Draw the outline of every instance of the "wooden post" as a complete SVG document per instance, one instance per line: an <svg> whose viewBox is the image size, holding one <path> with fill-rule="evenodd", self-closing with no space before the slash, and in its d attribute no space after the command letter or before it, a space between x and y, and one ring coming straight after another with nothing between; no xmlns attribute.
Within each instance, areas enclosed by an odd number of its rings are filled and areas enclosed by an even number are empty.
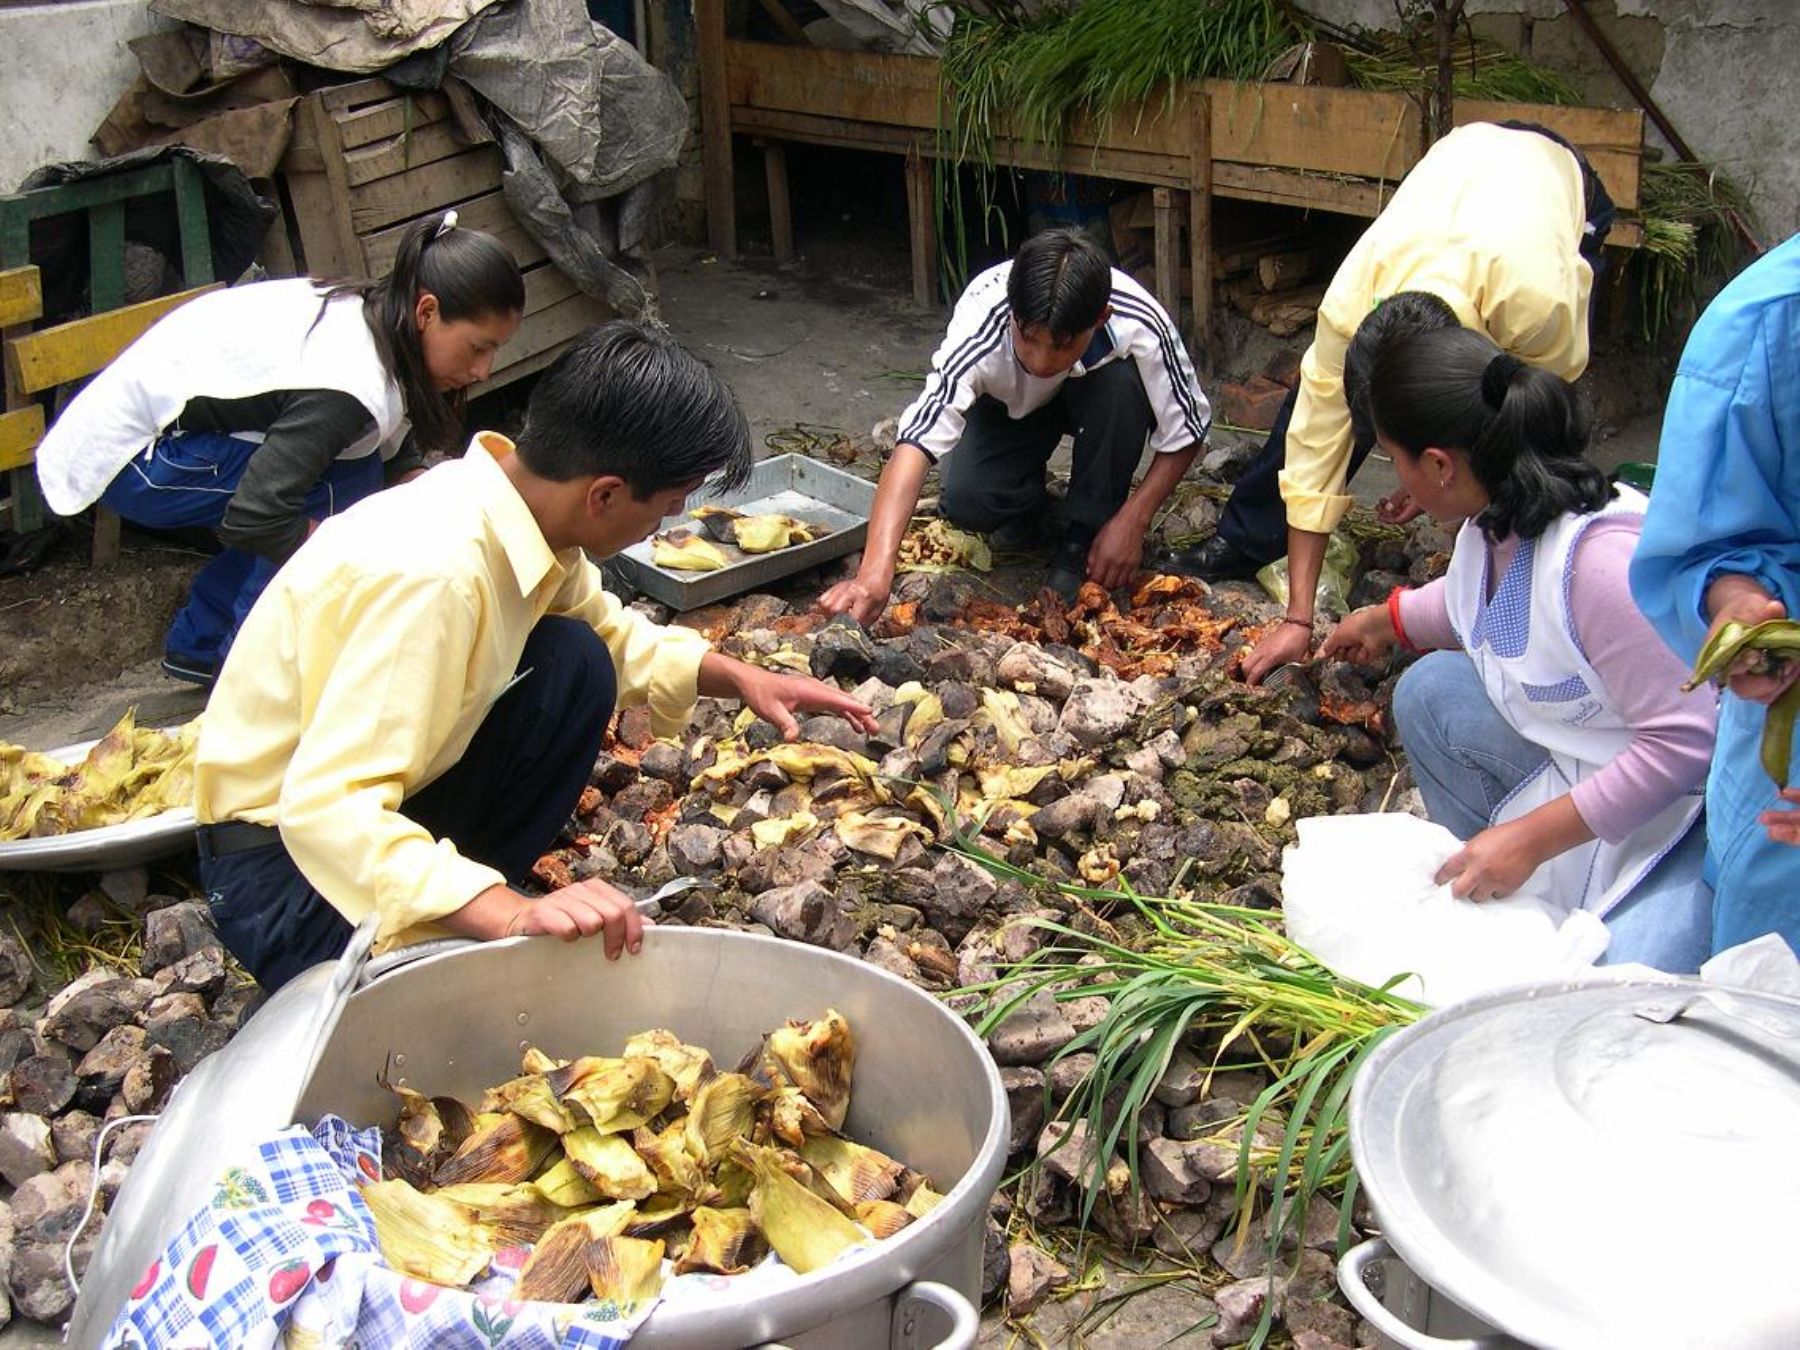
<svg viewBox="0 0 1800 1350"><path fill-rule="evenodd" d="M1178 257L1179 247L1179 227L1176 216L1173 190L1161 186L1153 188L1154 264L1154 279L1157 298L1174 323L1179 325L1181 292Z"/></svg>
<svg viewBox="0 0 1800 1350"><path fill-rule="evenodd" d="M936 295L937 256L936 213L931 165L915 141L908 151L905 166L909 219L914 303L920 308L933 309Z"/></svg>
<svg viewBox="0 0 1800 1350"><path fill-rule="evenodd" d="M1209 372L1213 363L1212 308L1213 291L1211 225L1212 221L1212 159L1210 98L1201 85L1189 86L1190 143L1189 240L1193 314L1192 355L1199 369Z"/></svg>
<svg viewBox="0 0 1800 1350"><path fill-rule="evenodd" d="M791 212L791 201L784 142L771 140L762 142L769 206L774 257L778 264L791 263L796 255Z"/></svg>
<svg viewBox="0 0 1800 1350"><path fill-rule="evenodd" d="M737 257L734 174L727 58L725 0L694 0L702 113L704 178L709 245L718 256L730 259Z"/></svg>

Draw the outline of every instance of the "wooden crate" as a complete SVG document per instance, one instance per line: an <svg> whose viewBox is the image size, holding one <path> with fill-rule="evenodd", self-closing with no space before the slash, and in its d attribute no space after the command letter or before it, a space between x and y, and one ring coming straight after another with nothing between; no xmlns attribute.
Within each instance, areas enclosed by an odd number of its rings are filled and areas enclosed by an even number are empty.
<svg viewBox="0 0 1800 1350"><path fill-rule="evenodd" d="M525 276L526 306L521 328L499 352L490 378L469 391L476 396L546 367L581 331L613 315L605 302L580 292L518 221L501 192L502 154L493 142L473 144L464 138L443 94L402 92L380 78L325 89L301 101L282 170L298 240L297 267L316 276L362 278L386 275L405 227L421 217L455 206L461 225L494 234L513 254Z"/></svg>
<svg viewBox="0 0 1800 1350"><path fill-rule="evenodd" d="M1395 185L1421 156L1422 140L1419 107L1406 95L1340 88L1211 80L1119 110L1101 124L1082 118L1070 124L1061 156L1019 140L1009 124L995 127L995 159L1010 166L1051 168L1184 189L1190 184L1190 97L1203 91L1209 107L1215 196L1256 196L1373 216L1381 184ZM890 150L922 136L935 140L939 105L939 64L935 59L730 40L725 43L726 89L734 131L794 139L818 139ZM1643 116L1636 111L1458 100L1456 122L1526 120L1554 130L1583 150L1621 211L1639 205ZM1254 169L1283 171L1261 192L1254 191ZM1334 192L1350 178L1368 180L1349 193Z"/></svg>

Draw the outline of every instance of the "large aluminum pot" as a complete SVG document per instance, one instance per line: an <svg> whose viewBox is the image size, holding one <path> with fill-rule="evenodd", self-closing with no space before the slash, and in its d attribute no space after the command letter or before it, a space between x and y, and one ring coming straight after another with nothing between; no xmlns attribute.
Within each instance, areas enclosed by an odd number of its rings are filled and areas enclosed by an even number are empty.
<svg viewBox="0 0 1800 1350"><path fill-rule="evenodd" d="M664 1026L730 1065L784 1020L838 1009L851 1022L859 1047L846 1133L926 1172L947 1195L942 1205L892 1238L815 1273L789 1289L702 1307L666 1308L653 1313L632 1340L647 1350L741 1347L779 1339L796 1350L864 1350L874 1346L973 1345L986 1215L1004 1163L1009 1127L1006 1099L993 1060L966 1025L930 996L873 966L820 949L731 930L649 928L641 955L610 964L596 941L568 944L541 938L459 946L403 964L351 993L331 1026L332 986L355 982L345 964L316 967L281 991L234 1040L186 1079L117 1197L70 1326L73 1345L96 1344L144 1268L204 1195L234 1132L248 1140L291 1120L310 1124L328 1110L360 1125L391 1122L395 1099L376 1081L382 1074L425 1091L469 1098L516 1073L520 1049L529 1042L557 1055L610 1052L633 1031ZM252 1130L244 1119L271 1116Z"/></svg>
<svg viewBox="0 0 1800 1350"><path fill-rule="evenodd" d="M1352 1087L1349 1136L1357 1172L1383 1235L1344 1256L1339 1285L1391 1345L1410 1350L1492 1350L1522 1344L1568 1350L1787 1349L1800 1337L1800 1297L1786 1225L1800 1198L1800 1001L1684 979L1623 979L1511 988L1442 1009L1385 1039L1368 1057Z"/></svg>

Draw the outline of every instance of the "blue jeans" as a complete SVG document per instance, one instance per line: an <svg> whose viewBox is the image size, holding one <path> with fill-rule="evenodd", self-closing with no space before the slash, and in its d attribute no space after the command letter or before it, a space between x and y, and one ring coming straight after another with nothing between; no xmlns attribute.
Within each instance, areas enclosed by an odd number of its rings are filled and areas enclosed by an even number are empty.
<svg viewBox="0 0 1800 1350"><path fill-rule="evenodd" d="M115 478L99 501L134 524L153 529L217 528L251 458L261 444L218 433L200 432L163 436L147 457L135 457ZM169 655L189 663L215 666L222 662L240 624L280 564L241 549L227 547L196 575L188 600L175 619L164 645ZM303 511L315 521L336 513L382 487L381 457L371 454L354 460L335 460L304 500Z"/></svg>
<svg viewBox="0 0 1800 1350"><path fill-rule="evenodd" d="M587 624L563 615L540 619L527 641L517 667L522 676L495 701L460 760L440 777L405 800L400 812L440 839L450 839L463 855L495 869L511 884L522 882L570 817L588 779L616 702L616 676L608 648ZM201 877L222 943L264 987L271 992L313 964L339 957L351 937L352 927L305 879L282 844L213 857L202 849Z"/></svg>
<svg viewBox="0 0 1800 1350"><path fill-rule="evenodd" d="M1394 713L1401 739L1430 818L1465 841L1488 827L1494 813L1515 788L1548 760L1547 751L1519 735L1492 704L1471 659L1461 652L1440 651L1427 654L1404 673L1395 691ZM1640 963L1674 973L1693 973L1711 952L1712 892L1702 878L1706 830L1698 819L1682 839L1605 919L1611 940L1601 964Z"/></svg>

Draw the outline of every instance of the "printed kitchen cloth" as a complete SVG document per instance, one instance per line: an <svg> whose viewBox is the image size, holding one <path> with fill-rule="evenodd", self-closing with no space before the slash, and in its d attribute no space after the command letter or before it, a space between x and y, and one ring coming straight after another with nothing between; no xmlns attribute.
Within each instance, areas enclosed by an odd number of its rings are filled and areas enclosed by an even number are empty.
<svg viewBox="0 0 1800 1350"><path fill-rule="evenodd" d="M526 1249L504 1249L472 1289L453 1289L409 1278L383 1266L373 1220L356 1187L381 1178L379 1130L358 1130L328 1114L312 1132L296 1125L257 1146L253 1155L225 1169L206 1204L189 1219L147 1271L116 1319L104 1344L136 1350L346 1350L350 1347L428 1347L458 1350L610 1350L624 1345L655 1304L622 1311L610 1304L568 1305L519 1302L509 1297Z"/></svg>

